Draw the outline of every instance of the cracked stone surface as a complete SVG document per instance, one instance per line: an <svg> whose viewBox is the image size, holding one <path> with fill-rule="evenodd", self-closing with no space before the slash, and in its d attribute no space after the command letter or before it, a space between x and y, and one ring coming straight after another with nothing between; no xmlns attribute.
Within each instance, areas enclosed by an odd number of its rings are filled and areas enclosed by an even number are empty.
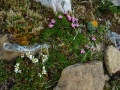
<svg viewBox="0 0 120 90"><path fill-rule="evenodd" d="M103 90L104 84L105 84L105 80L107 80L106 77L103 72L103 67L102 62L98 61L93 61L95 62L85 63L86 64L81 63L69 66L63 70L61 76L57 85L53 90Z"/></svg>
<svg viewBox="0 0 120 90"><path fill-rule="evenodd" d="M111 46L108 47L106 51L105 59L105 63L110 74L116 73L116 72L120 70L120 50L119 52L116 48L111 45Z"/></svg>

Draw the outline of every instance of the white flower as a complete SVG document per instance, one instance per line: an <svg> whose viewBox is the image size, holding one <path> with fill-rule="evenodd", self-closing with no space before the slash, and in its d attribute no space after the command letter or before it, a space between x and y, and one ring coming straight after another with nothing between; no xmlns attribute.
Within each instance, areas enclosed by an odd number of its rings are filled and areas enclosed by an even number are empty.
<svg viewBox="0 0 120 90"><path fill-rule="evenodd" d="M22 52L21 57L22 58L24 58L24 54Z"/></svg>
<svg viewBox="0 0 120 90"><path fill-rule="evenodd" d="M26 52L26 56L29 58L31 54L29 53L31 52Z"/></svg>
<svg viewBox="0 0 120 90"><path fill-rule="evenodd" d="M28 58L31 60L33 59L33 56L31 55L30 54Z"/></svg>
<svg viewBox="0 0 120 90"><path fill-rule="evenodd" d="M38 73L38 76L41 77L42 77L41 73Z"/></svg>
<svg viewBox="0 0 120 90"><path fill-rule="evenodd" d="M14 69L15 73L21 73L21 69L20 71L19 66L21 64L17 63L16 64L14 67L15 67L15 71Z"/></svg>
<svg viewBox="0 0 120 90"><path fill-rule="evenodd" d="M32 58L32 62L35 63L39 62L38 61L38 59L36 58Z"/></svg>
<svg viewBox="0 0 120 90"><path fill-rule="evenodd" d="M47 74L47 72L45 68L45 66L42 67L43 71L42 69L42 74Z"/></svg>
<svg viewBox="0 0 120 90"><path fill-rule="evenodd" d="M45 63L46 61L46 59L42 59L42 63Z"/></svg>
<svg viewBox="0 0 120 90"><path fill-rule="evenodd" d="M38 59L36 57L35 60L36 64L38 61Z"/></svg>
<svg viewBox="0 0 120 90"><path fill-rule="evenodd" d="M15 73L18 73L19 69L18 71L18 68L15 68L14 72L15 70Z"/></svg>
<svg viewBox="0 0 120 90"><path fill-rule="evenodd" d="M31 52L27 52L26 55L33 63L37 63L38 61L38 59L37 58L33 58L35 57L29 53Z"/></svg>
<svg viewBox="0 0 120 90"><path fill-rule="evenodd" d="M21 73L21 69L20 71L19 68L15 68L14 72L15 70L15 73Z"/></svg>
<svg viewBox="0 0 120 90"><path fill-rule="evenodd" d="M42 55L42 63L45 63L47 61L48 57L47 55Z"/></svg>
<svg viewBox="0 0 120 90"><path fill-rule="evenodd" d="M47 55L43 55L42 58L42 59L46 59L47 61L48 57Z"/></svg>
<svg viewBox="0 0 120 90"><path fill-rule="evenodd" d="M19 69L19 63L16 63L16 65L14 67Z"/></svg>

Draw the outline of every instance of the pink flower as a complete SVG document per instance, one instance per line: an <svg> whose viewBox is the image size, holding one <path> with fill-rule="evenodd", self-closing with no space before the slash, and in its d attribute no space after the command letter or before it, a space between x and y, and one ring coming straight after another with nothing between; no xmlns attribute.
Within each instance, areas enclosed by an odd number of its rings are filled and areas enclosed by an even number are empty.
<svg viewBox="0 0 120 90"><path fill-rule="evenodd" d="M76 25L73 23L71 23L72 28L75 28Z"/></svg>
<svg viewBox="0 0 120 90"><path fill-rule="evenodd" d="M62 19L63 16L59 15L58 18L61 19Z"/></svg>
<svg viewBox="0 0 120 90"><path fill-rule="evenodd" d="M83 48L80 52L82 54L86 53L85 52Z"/></svg>
<svg viewBox="0 0 120 90"><path fill-rule="evenodd" d="M54 25L50 23L48 26L50 27L48 28L53 28Z"/></svg>
<svg viewBox="0 0 120 90"><path fill-rule="evenodd" d="M96 38L94 37L91 38L93 39L91 40L96 41Z"/></svg>
<svg viewBox="0 0 120 90"><path fill-rule="evenodd" d="M72 19L70 15L67 15L67 18L70 22L71 20Z"/></svg>
<svg viewBox="0 0 120 90"><path fill-rule="evenodd" d="M71 17L72 21L72 23L75 23L75 18L73 17Z"/></svg>
<svg viewBox="0 0 120 90"><path fill-rule="evenodd" d="M89 45L86 45L86 49L89 49L90 48Z"/></svg>
<svg viewBox="0 0 120 90"><path fill-rule="evenodd" d="M53 24L56 22L53 18L51 21L52 25Z"/></svg>
<svg viewBox="0 0 120 90"><path fill-rule="evenodd" d="M75 20L78 24L78 19L76 18L75 19Z"/></svg>
<svg viewBox="0 0 120 90"><path fill-rule="evenodd" d="M65 13L64 11L64 15L67 15L66 11Z"/></svg>
<svg viewBox="0 0 120 90"><path fill-rule="evenodd" d="M51 18L46 19L49 21L50 19Z"/></svg>
<svg viewBox="0 0 120 90"><path fill-rule="evenodd" d="M81 26L77 23L77 24L74 25L77 27Z"/></svg>

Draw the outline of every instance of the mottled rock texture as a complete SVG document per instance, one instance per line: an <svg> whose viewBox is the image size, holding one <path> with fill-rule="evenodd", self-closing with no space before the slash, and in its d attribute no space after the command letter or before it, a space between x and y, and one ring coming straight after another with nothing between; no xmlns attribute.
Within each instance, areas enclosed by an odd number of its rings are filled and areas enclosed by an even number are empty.
<svg viewBox="0 0 120 90"><path fill-rule="evenodd" d="M52 90L103 90L104 85L105 83L106 77L104 75L103 71L103 67L102 62L98 61L93 61L95 62L85 63L86 64L81 63L69 66L62 71L61 77L58 83L58 85Z"/></svg>
<svg viewBox="0 0 120 90"><path fill-rule="evenodd" d="M119 52L116 48L111 45L111 46L108 47L106 51L105 59L105 63L110 74L116 73L116 72L120 70L120 50Z"/></svg>

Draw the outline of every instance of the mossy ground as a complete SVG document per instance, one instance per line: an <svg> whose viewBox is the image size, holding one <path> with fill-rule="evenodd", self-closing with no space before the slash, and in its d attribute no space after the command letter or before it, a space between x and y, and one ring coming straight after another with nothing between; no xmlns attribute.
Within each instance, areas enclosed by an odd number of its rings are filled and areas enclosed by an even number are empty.
<svg viewBox="0 0 120 90"><path fill-rule="evenodd" d="M68 21L66 16L60 13L59 12L57 16L50 10L44 7L39 3L37 3L31 0L23 0L25 1L17 0L2 0L4 1L0 1L0 20L2 21L0 24L0 31L3 35L4 34L6 33L11 35L10 42L12 43L16 43L22 45L32 45L36 43L37 43L41 44L46 43L52 46L49 49L49 57L46 63L45 64L47 72L47 74L46 75L38 76L39 75L37 74L42 72L42 66L43 66L41 58L39 59L39 63L35 64L32 63L27 57L23 58L19 57L14 60L10 62L5 61L1 60L0 63L0 85L4 85L2 84L6 82L5 81L9 83L8 87L13 89L12 90L51 90L55 87L60 77L61 71L66 67L73 64L81 62L85 63L90 61L97 60L103 61L103 53L93 49L101 42L104 42L106 46L110 44L109 41L104 38L106 33L108 29L110 29L119 33L120 33L117 29L113 28L114 27L118 28L119 22L115 17L112 17L116 14L118 18L119 12L118 8L120 7L116 7L112 11L109 7L113 5L109 4L102 5L99 0L97 1L93 0L93 5L92 7L88 7L89 1L88 3L82 2L84 0L76 0L72 1L73 5L72 5L74 12L74 17L77 17L80 26L76 28L72 28L71 25L71 21ZM22 71L21 75L20 73L16 74L14 71L14 66L16 62L20 62L20 68ZM120 87L119 83L115 79L112 81L110 81L110 85L111 85L110 89L114 87L119 89ZM48 26L50 22L47 18L54 19L56 22L53 28L49 28ZM111 22L115 22L114 26L109 28L106 23L108 19ZM98 26L96 27L92 26L91 22L94 18L96 22L97 20ZM60 14L64 17L61 19L57 18ZM84 49L85 53L82 54L80 50ZM99 18L104 19L103 21L100 21ZM91 49L86 48L87 44L90 48ZM92 40L93 37L95 37L95 41ZM105 15L106 8L108 11ZM93 15L90 15L92 11ZM39 55L35 55L36 58Z"/></svg>

